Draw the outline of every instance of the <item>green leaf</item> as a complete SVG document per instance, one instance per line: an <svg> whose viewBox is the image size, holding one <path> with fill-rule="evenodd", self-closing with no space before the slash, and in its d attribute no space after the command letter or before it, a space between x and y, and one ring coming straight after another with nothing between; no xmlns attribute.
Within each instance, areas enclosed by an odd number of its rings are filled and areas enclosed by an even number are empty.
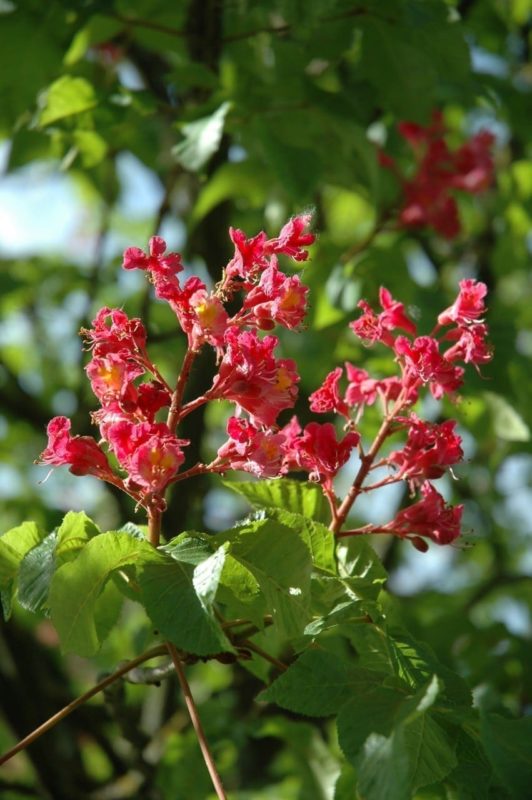
<svg viewBox="0 0 532 800"><path fill-rule="evenodd" d="M528 426L522 418L502 396L493 392L484 392L484 396L489 409L491 410L494 431L498 437L507 441L530 441L530 430Z"/></svg>
<svg viewBox="0 0 532 800"><path fill-rule="evenodd" d="M46 602L50 588L51 581L56 568L56 562L54 555L57 539L57 533L53 532L26 554L20 565L18 580L17 597L21 605L28 610L35 612L46 606Z"/></svg>
<svg viewBox="0 0 532 800"><path fill-rule="evenodd" d="M351 663L325 650L311 648L306 651L260 695L260 699L272 702L291 711L309 716L327 716L337 713L353 693L365 694L370 688L382 681L379 675L356 669Z"/></svg>
<svg viewBox="0 0 532 800"><path fill-rule="evenodd" d="M5 589L16 577L20 563L26 554L41 541L44 535L35 522L27 521L5 533L0 538L0 587Z"/></svg>
<svg viewBox="0 0 532 800"><path fill-rule="evenodd" d="M233 491L245 497L254 507L263 508L273 507L296 513L308 518L326 523L330 520L330 516L327 503L320 487L315 484L283 478L257 481L253 482L234 482L224 481L224 485Z"/></svg>
<svg viewBox="0 0 532 800"><path fill-rule="evenodd" d="M257 517L262 518L262 514L269 519L276 520L298 535L307 547L311 555L313 566L328 573L336 574L335 543L335 538L331 531L321 523L293 512L272 507L262 512L258 512Z"/></svg>
<svg viewBox="0 0 532 800"><path fill-rule="evenodd" d="M196 566L193 575L193 584L196 594L204 608L211 611L222 573L226 557L226 547L222 545L208 558Z"/></svg>
<svg viewBox="0 0 532 800"><path fill-rule="evenodd" d="M493 771L480 741L464 731L460 729L456 741L456 750L459 755L458 764L449 776L449 782L458 787L458 800L489 800L489 789L493 779Z"/></svg>
<svg viewBox="0 0 532 800"><path fill-rule="evenodd" d="M187 169L194 172L201 169L218 149L222 137L226 116L232 104L225 101L213 114L190 123L185 123L180 126L185 139L173 147L172 152L176 160Z"/></svg>
<svg viewBox="0 0 532 800"><path fill-rule="evenodd" d="M387 577L387 573L374 550L364 537L349 537L347 541L339 545L337 552L339 576L343 579L349 595L355 600L366 599L376 600Z"/></svg>
<svg viewBox="0 0 532 800"><path fill-rule="evenodd" d="M415 696L406 697L396 690L380 687L352 699L342 709L338 718L338 731L340 746L357 769L359 776L359 793L370 800L378 800L382 797L398 800L411 797L415 790L443 779L457 764L454 748L447 734L430 713L440 690L438 678L434 676ZM398 784L393 784L396 775Z"/></svg>
<svg viewBox="0 0 532 800"><path fill-rule="evenodd" d="M195 567L190 563L178 561L174 558L159 553L155 561L142 564L138 571L138 580L142 594L141 601L153 623L162 636L171 641L180 649L199 655L210 655L223 651L231 651L232 647L222 631L211 610L212 600L216 591L221 571L218 563L215 578L211 581L207 581L201 571L201 565ZM194 579L204 593L202 600L198 596L194 583Z"/></svg>
<svg viewBox="0 0 532 800"><path fill-rule="evenodd" d="M57 531L57 541L55 553L58 566L71 560L76 557L80 550L95 536L100 534L100 530L92 520L83 512L78 512L70 511L65 516Z"/></svg>
<svg viewBox="0 0 532 800"><path fill-rule="evenodd" d="M260 207L265 203L267 193L266 188L269 176L263 165L256 161L247 160L240 162L226 162L220 166L201 191L192 212L191 219L191 224L196 225L214 208L228 198L238 197L240 201L245 200L253 208Z"/></svg>
<svg viewBox="0 0 532 800"><path fill-rule="evenodd" d="M41 110L39 116L39 124L42 128L66 118L88 111L97 105L97 100L93 86L84 78L65 75L51 84L41 102Z"/></svg>
<svg viewBox="0 0 532 800"><path fill-rule="evenodd" d="M530 788L532 784L532 717L517 719L507 719L495 713L489 713L481 715L481 739L487 754L496 774L512 798L516 800L527 800L530 796Z"/></svg>
<svg viewBox="0 0 532 800"><path fill-rule="evenodd" d="M204 534L191 531L187 531L180 534L165 545L158 549L169 554L178 561L188 563L197 566L211 555L212 551L212 547L208 537Z"/></svg>
<svg viewBox="0 0 532 800"><path fill-rule="evenodd" d="M258 520L226 532L220 533L213 537L216 543L230 542L231 548L230 553L238 561L255 577L264 595L267 609L273 616L274 622L286 637L292 637L300 634L309 620L311 563L310 552L296 532L273 520Z"/></svg>
<svg viewBox="0 0 532 800"><path fill-rule="evenodd" d="M371 734L365 743L363 755L358 770L358 792L366 800L411 800L412 796L409 774L408 752L406 747L404 730L400 728L392 733L390 737L386 737L379 734Z"/></svg>
<svg viewBox="0 0 532 800"><path fill-rule="evenodd" d="M88 541L75 560L63 564L56 572L52 580L49 599L52 620L59 634L64 652L74 652L82 656L93 656L102 644L101 631L97 622L97 613L105 615L103 611L97 609L99 599L105 606L105 596L101 593L113 572L129 565L156 558L157 554L147 542L142 542L124 533L108 532L95 537Z"/></svg>

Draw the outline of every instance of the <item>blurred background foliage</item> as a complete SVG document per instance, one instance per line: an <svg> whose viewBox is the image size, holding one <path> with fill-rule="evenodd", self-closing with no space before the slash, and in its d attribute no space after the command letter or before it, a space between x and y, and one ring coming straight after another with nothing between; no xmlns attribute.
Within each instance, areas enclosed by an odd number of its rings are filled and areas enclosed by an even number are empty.
<svg viewBox="0 0 532 800"><path fill-rule="evenodd" d="M169 308L152 300L142 275L120 271L121 252L159 232L202 278L215 281L232 253L227 226L274 234L290 215L312 207L319 239L302 273L313 291L308 331L283 337L284 354L296 359L303 379L299 414L308 415L305 399L332 367L346 359L384 375L394 368L379 352L362 348L347 329L361 295L373 301L382 283L409 306L424 333L432 329L434 314L453 300L460 277L475 277L487 283L495 358L478 376L472 371L458 405L425 409L434 417L457 414L468 453L446 496L465 504L466 545L421 554L397 542L375 541L390 573L388 610L468 681L479 705L518 714L532 712L531 451L527 421L531 396L532 292L529 265L532 246L531 1L525 0L51 0L0 0L0 146L3 168L0 190L0 492L3 530L32 518L51 531L67 509L84 509L106 530L136 518L132 506L97 481L56 470L46 483L34 460L45 445L45 423L55 414L71 415L76 433L90 433L89 412L94 406L83 370L84 356L76 333L104 305L117 305L147 321L154 359L168 377L174 377L184 346ZM147 689L126 684L82 709L3 770L0 789L4 798L182 798L204 800L211 790L173 680ZM332 800L338 771L337 749L326 724L320 727L252 701L261 685L244 670L210 662L190 671L217 762L235 799ZM427 123L434 108L443 109L451 143L458 145L484 127L495 134L496 181L485 195L459 197L462 234L448 242L427 229L405 232L386 222L399 206L399 185L378 163L378 146L409 168L411 154L396 131L401 119ZM60 661L52 627L19 611L4 628L0 642L1 750L31 729L95 680L95 669L76 657ZM204 477L176 487L171 500L167 536L185 529L221 530L247 510L223 486ZM226 410L219 405L187 418L180 434L192 440L191 460L220 446ZM98 658L102 672L138 651L148 635L131 609ZM393 490L356 510L360 520L390 519L402 496ZM210 386L212 364L206 355L193 375L191 393Z"/></svg>

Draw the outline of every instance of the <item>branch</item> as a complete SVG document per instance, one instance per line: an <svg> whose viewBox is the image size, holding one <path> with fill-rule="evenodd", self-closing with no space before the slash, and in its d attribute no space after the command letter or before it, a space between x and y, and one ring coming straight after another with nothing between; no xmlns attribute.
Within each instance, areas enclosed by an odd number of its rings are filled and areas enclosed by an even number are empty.
<svg viewBox="0 0 532 800"><path fill-rule="evenodd" d="M173 662L178 679L182 689L188 712L199 742L203 757L219 800L227 800L227 796L224 789L207 742L201 721L178 652L173 644L167 642L167 648Z"/></svg>
<svg viewBox="0 0 532 800"><path fill-rule="evenodd" d="M20 741L0 758L0 765L4 764L16 754L30 745L85 702L113 683L140 664L150 659L164 654L166 649L162 644L149 650L124 664L113 673L98 683L90 690L81 695L58 712Z"/></svg>

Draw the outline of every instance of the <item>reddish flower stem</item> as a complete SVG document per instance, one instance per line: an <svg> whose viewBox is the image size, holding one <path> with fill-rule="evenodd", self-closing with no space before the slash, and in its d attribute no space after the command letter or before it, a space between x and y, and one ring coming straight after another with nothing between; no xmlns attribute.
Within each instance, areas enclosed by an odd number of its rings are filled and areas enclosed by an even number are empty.
<svg viewBox="0 0 532 800"><path fill-rule="evenodd" d="M161 519L162 515L160 509L153 506L147 508L148 520L148 538L150 543L156 548L158 547L160 541L161 523Z"/></svg>
<svg viewBox="0 0 532 800"><path fill-rule="evenodd" d="M192 366L197 355L197 351L189 349L187 349L183 361L182 367L177 381L167 419L167 425L170 431L174 432L181 418L183 396L187 381L189 377Z"/></svg>
<svg viewBox="0 0 532 800"><path fill-rule="evenodd" d="M167 643L167 648L173 662L175 669L183 694L189 715L198 739L204 760L208 770L214 787L219 800L227 800L227 797L208 745L202 725L181 660L175 647L172 643Z"/></svg>
<svg viewBox="0 0 532 800"><path fill-rule="evenodd" d="M354 481L348 493L337 510L336 516L330 524L329 529L337 536L359 494L363 491L363 483L370 470L375 459L382 445L389 434L393 420L396 415L402 408L405 402L405 394L403 390L400 394L389 413L384 419L370 449L365 456L361 457L361 464Z"/></svg>
<svg viewBox="0 0 532 800"><path fill-rule="evenodd" d="M132 659L102 680L89 690L78 697L55 714L20 741L13 747L0 757L0 765L4 764L16 754L30 745L85 702L143 662L164 654L166 649L163 645L159 645Z"/></svg>

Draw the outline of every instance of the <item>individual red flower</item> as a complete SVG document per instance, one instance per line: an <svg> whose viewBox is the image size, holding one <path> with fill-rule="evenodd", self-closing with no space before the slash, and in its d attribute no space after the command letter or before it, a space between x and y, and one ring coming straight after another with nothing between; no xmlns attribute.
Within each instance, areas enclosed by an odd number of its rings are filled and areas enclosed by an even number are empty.
<svg viewBox="0 0 532 800"><path fill-rule="evenodd" d="M379 289L379 302L383 310L377 315L368 303L364 300L359 301L358 305L364 312L360 318L350 323L350 327L356 335L369 345L373 344L378 341L391 347L394 341L391 331L399 328L415 336L417 330L415 325L406 315L404 311L404 305L394 299L389 291L384 286Z"/></svg>
<svg viewBox="0 0 532 800"><path fill-rule="evenodd" d="M248 472L259 478L270 478L279 476L283 470L283 465L285 436L280 432L276 433L258 430L248 421L242 418L231 417L228 422L227 429L230 439L218 449L218 457L227 462L227 467Z"/></svg>
<svg viewBox="0 0 532 800"><path fill-rule="evenodd" d="M274 424L279 412L293 406L297 395L297 384L299 380L294 361L287 359L276 359L272 353L279 341L275 336L267 336L260 340L255 331L240 331L235 325L227 329L225 336L226 350L221 362L210 394L212 398L221 397L233 401L249 413L252 423L258 426L263 425L268 427Z"/></svg>
<svg viewBox="0 0 532 800"><path fill-rule="evenodd" d="M308 259L308 253L307 248L315 242L315 235L310 232L305 232L305 229L310 225L312 218L312 213L307 213L292 218L283 226L278 237L270 240L266 244L265 249L267 253L283 254L291 258L296 261L304 261Z"/></svg>
<svg viewBox="0 0 532 800"><path fill-rule="evenodd" d="M124 253L122 265L124 269L141 269L150 272L152 276L159 275L166 276L178 274L183 269L180 255L172 252L165 255L166 247L166 241L157 235L149 239L149 249L148 254L136 247L129 247Z"/></svg>
<svg viewBox="0 0 532 800"><path fill-rule="evenodd" d="M167 407L171 404L171 393L160 381L154 380L140 384L138 388L137 409L146 421L154 422L156 413L162 408Z"/></svg>
<svg viewBox="0 0 532 800"><path fill-rule="evenodd" d="M125 312L120 309L113 309L104 306L97 314L92 323L92 329L82 329L81 332L95 356L105 356L112 352L126 351L132 356L138 352L143 353L146 345L146 330L140 319L136 318L130 319Z"/></svg>
<svg viewBox="0 0 532 800"><path fill-rule="evenodd" d="M384 287L380 287L379 294L379 301L383 311L379 316L382 326L387 330L401 329L415 336L417 332L416 324L406 316L403 304L393 298L389 290Z"/></svg>
<svg viewBox="0 0 532 800"><path fill-rule="evenodd" d="M259 274L270 265L270 256L282 254L287 256L296 261L305 261L308 257L307 247L315 241L315 235L304 230L311 222L311 213L293 217L282 229L278 237L268 240L266 233L262 232L249 240L241 230L229 228L230 237L235 245L235 253L225 270L227 279L239 278L248 283L253 283Z"/></svg>
<svg viewBox="0 0 532 800"><path fill-rule="evenodd" d="M403 538L408 538L418 536L426 537L441 545L450 544L460 536L460 528L463 509L463 505L453 506L448 506L442 497L430 483L426 482L421 487L423 499L406 508L399 511L394 520L386 524L382 529Z"/></svg>
<svg viewBox="0 0 532 800"><path fill-rule="evenodd" d="M263 271L259 283L248 292L244 299L243 308L250 312L246 317L246 322L253 321L260 329L269 330L278 324L290 329L298 327L303 320L307 309L307 296L309 289L302 284L298 276L289 277L279 270L276 257L272 255L272 264Z"/></svg>
<svg viewBox="0 0 532 800"><path fill-rule="evenodd" d="M462 385L464 372L463 368L455 366L443 358L439 351L438 343L434 338L427 336L418 337L411 343L406 337L400 336L396 339L394 348L397 356L404 362L405 368L403 380L406 388L420 383L428 383L431 393L436 399L440 399L444 394L452 394Z"/></svg>
<svg viewBox="0 0 532 800"><path fill-rule="evenodd" d="M441 325L449 325L455 323L461 326L465 326L475 322L480 321L486 310L484 299L487 293L487 287L484 283L471 279L464 279L459 282L460 289L459 293L454 303L438 315L438 323Z"/></svg>
<svg viewBox="0 0 532 800"><path fill-rule="evenodd" d="M172 252L165 254L166 248L166 243L161 237L155 236L149 240L149 250L148 254L136 247L129 248L123 253L123 269L141 269L149 273L150 278L154 285L156 296L169 301L178 299L181 292L178 275L183 269L180 255Z"/></svg>
<svg viewBox="0 0 532 800"><path fill-rule="evenodd" d="M356 406L373 405L377 397L381 397L385 404L398 399L399 395L405 388L402 380L396 376L391 376L387 378L377 379L371 378L366 370L354 366L348 362L345 363L349 383L345 395L345 400L348 406L352 407ZM417 393L414 388L405 398L405 402L409 404L417 401Z"/></svg>
<svg viewBox="0 0 532 800"><path fill-rule="evenodd" d="M455 344L446 350L443 355L444 359L450 362L460 360L466 363L471 363L477 366L487 363L492 359L493 352L492 348L486 340L487 334L487 326L482 323L477 323L468 327L451 329L444 338L444 341L454 340Z"/></svg>
<svg viewBox="0 0 532 800"><path fill-rule="evenodd" d="M106 456L96 441L91 436L70 436L71 421L62 415L51 419L47 426L48 444L38 460L38 463L55 466L68 465L72 474L77 475L92 475L106 481L118 482L112 471Z"/></svg>
<svg viewBox="0 0 532 800"><path fill-rule="evenodd" d="M306 425L301 434L293 439L290 449L285 444L286 454L286 463L288 468L299 468L309 472L309 479L322 482L326 488L332 489L332 482L341 467L348 461L353 449L359 443L360 437L358 433L353 431L346 433L342 440L338 441L333 423L320 424L312 421Z"/></svg>
<svg viewBox="0 0 532 800"><path fill-rule="evenodd" d="M201 287L194 292L187 298L183 292L183 297L177 304L177 311L181 326L188 336L190 349L198 351L205 342L210 344L220 352L224 344L224 335L228 325L229 317L222 303L218 297Z"/></svg>
<svg viewBox="0 0 532 800"><path fill-rule="evenodd" d="M339 388L339 383L343 374L342 367L338 367L328 374L320 388L310 395L309 400L310 410L317 413L337 412L349 419L349 409L347 403L340 397Z"/></svg>
<svg viewBox="0 0 532 800"><path fill-rule="evenodd" d="M439 478L444 474L447 468L461 461L463 457L463 451L461 445L461 437L454 432L456 421L448 420L440 424L424 422L416 414L412 413L408 419L399 420L408 427L408 437L403 449L392 452L386 460L397 468L397 477L415 481Z"/></svg>
<svg viewBox="0 0 532 800"><path fill-rule="evenodd" d="M122 468L128 472L128 484L150 494L161 493L175 475L184 460L183 446L187 445L189 441L177 439L164 423L155 423L143 422L137 424L123 420L108 426L106 430L107 439Z"/></svg>
<svg viewBox="0 0 532 800"><path fill-rule="evenodd" d="M130 359L124 356L122 352L111 352L103 357L95 357L88 363L85 369L90 381L93 392L103 405L115 400L119 401L127 406L135 406L137 399L137 391L132 381L144 372L143 368Z"/></svg>
<svg viewBox="0 0 532 800"><path fill-rule="evenodd" d="M264 250L264 245L267 240L267 236L265 232L261 232L251 239L247 239L245 233L240 230L229 227L229 235L235 246L235 254L226 267L225 271L227 278L232 278L237 277L243 279L250 280L269 265Z"/></svg>

